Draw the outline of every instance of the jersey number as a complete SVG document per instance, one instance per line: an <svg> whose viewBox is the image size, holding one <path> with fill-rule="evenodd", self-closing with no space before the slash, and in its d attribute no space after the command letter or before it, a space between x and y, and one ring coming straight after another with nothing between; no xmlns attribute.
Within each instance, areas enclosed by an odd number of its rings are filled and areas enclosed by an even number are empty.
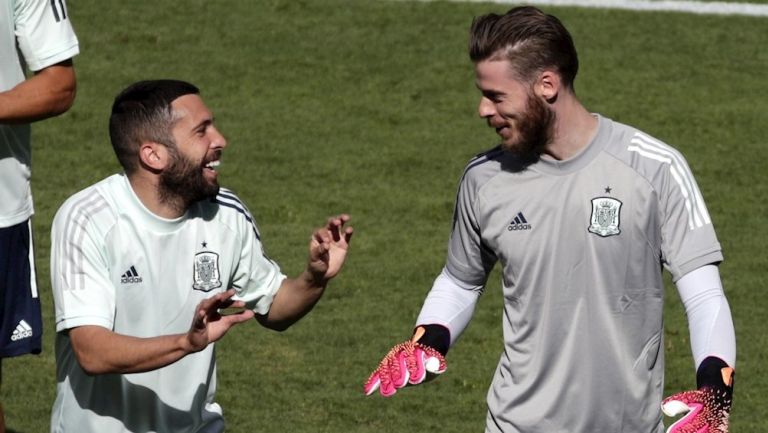
<svg viewBox="0 0 768 433"><path fill-rule="evenodd" d="M64 0L50 0L51 5L54 15L56 22L59 22L63 20L67 19L65 4Z"/></svg>

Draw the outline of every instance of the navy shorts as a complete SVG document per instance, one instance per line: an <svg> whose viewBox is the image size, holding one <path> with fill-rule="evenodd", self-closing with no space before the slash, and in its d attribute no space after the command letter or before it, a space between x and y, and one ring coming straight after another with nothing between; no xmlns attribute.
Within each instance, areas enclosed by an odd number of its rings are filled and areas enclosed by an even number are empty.
<svg viewBox="0 0 768 433"><path fill-rule="evenodd" d="M41 352L42 332L42 323L40 301L37 289L31 226L31 220L6 228L0 228L0 358L17 356L30 353L37 354Z"/></svg>

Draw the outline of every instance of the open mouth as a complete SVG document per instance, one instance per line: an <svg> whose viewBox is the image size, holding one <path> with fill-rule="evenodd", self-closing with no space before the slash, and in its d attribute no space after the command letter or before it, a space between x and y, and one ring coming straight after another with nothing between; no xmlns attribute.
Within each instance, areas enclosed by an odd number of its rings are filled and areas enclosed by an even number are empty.
<svg viewBox="0 0 768 433"><path fill-rule="evenodd" d="M203 175L210 179L214 180L218 177L218 173L217 169L220 164L220 160L216 159L218 160L211 161L204 165L203 170Z"/></svg>

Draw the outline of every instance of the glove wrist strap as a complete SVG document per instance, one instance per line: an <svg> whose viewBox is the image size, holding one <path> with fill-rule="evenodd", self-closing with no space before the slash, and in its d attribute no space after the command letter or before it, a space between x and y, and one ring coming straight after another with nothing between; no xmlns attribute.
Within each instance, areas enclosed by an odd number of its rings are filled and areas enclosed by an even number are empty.
<svg viewBox="0 0 768 433"><path fill-rule="evenodd" d="M417 327L411 341L434 349L442 355L445 356L449 348L450 342L450 331L443 326L434 324L430 324L426 325L421 325Z"/></svg>
<svg viewBox="0 0 768 433"><path fill-rule="evenodd" d="M708 357L702 361L697 371L697 387L701 388L705 386L718 388L719 389L725 388L732 389L733 387L734 372L732 368L720 358L714 357Z"/></svg>

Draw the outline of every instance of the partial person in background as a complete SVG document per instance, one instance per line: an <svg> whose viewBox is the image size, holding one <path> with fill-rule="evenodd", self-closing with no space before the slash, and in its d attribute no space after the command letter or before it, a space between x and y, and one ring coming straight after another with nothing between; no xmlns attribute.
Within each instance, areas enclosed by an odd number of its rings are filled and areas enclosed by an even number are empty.
<svg viewBox="0 0 768 433"><path fill-rule="evenodd" d="M571 36L558 19L532 7L517 7L502 15L490 14L476 18L471 26L469 52L475 71L475 83L480 92L479 114L500 137L501 145L470 160L460 181L446 264L423 304L412 339L393 348L364 385L364 392L389 396L408 383L419 384L429 372L445 372L445 355L469 323L492 268L499 261L502 267L504 304L503 325L504 346L487 398L486 432L522 433L585 432L663 433L662 402L664 369L662 268L669 270L686 308L698 388L663 400L663 411L673 415L691 411L668 430L676 433L727 432L736 354L734 327L717 266L724 258L702 196L685 159L677 150L641 131L587 110L576 97L574 83L579 63Z"/></svg>
<svg viewBox="0 0 768 433"><path fill-rule="evenodd" d="M217 171L227 142L215 125L213 116L194 85L173 79L136 82L118 95L113 104L109 127L112 144L125 173L115 174L73 195L58 210L52 226L51 275L54 295L56 327L57 394L51 417L51 433L174 432L224 432L224 417L216 400L216 361L214 345L233 326L255 318L265 327L283 331L310 311L345 261L352 233L347 214L332 217L310 236L306 269L295 278L285 278L278 265L266 256L254 218L234 192L219 187ZM221 311L230 306L241 310L230 315ZM242 380L258 380L250 370Z"/></svg>
<svg viewBox="0 0 768 433"><path fill-rule="evenodd" d="M31 166L30 123L64 113L74 102L76 83L72 58L79 53L78 41L70 23L65 1L29 0L0 0L0 387L2 383L2 358L41 352L42 322L35 273L31 220L34 211L30 185ZM0 404L0 433L5 432L3 408ZM31 71L30 78L26 77L26 71Z"/></svg>

